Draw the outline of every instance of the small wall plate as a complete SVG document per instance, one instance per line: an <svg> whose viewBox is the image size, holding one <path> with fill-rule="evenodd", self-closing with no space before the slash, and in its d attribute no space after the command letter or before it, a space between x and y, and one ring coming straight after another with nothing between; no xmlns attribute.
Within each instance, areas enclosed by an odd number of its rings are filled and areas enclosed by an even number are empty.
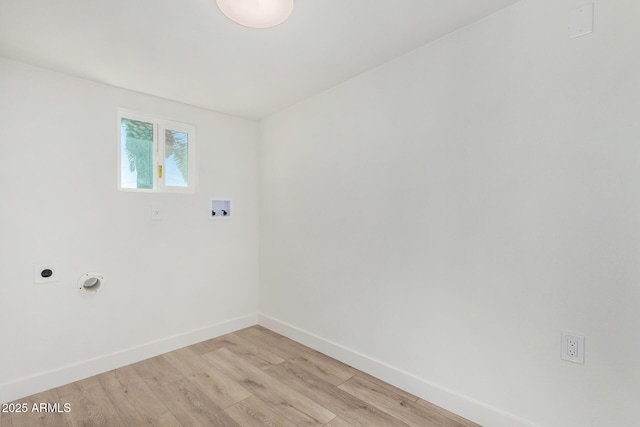
<svg viewBox="0 0 640 427"><path fill-rule="evenodd" d="M594 18L594 4L590 4L571 11L570 15L569 36L571 39L583 36L593 32Z"/></svg>
<svg viewBox="0 0 640 427"><path fill-rule="evenodd" d="M585 336L565 332L561 332L561 359L571 362L584 365L585 361Z"/></svg>
<svg viewBox="0 0 640 427"><path fill-rule="evenodd" d="M34 283L39 284L44 283L55 282L59 281L58 274L58 270L56 265L52 264L44 264L40 265L34 265Z"/></svg>

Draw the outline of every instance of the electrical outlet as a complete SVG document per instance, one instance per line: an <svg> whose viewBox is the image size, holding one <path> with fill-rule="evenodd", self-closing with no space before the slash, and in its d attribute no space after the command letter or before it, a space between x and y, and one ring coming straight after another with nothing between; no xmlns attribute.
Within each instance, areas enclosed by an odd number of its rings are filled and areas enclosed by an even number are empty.
<svg viewBox="0 0 640 427"><path fill-rule="evenodd" d="M585 352L585 337L565 332L561 332L561 359L580 364L584 364Z"/></svg>
<svg viewBox="0 0 640 427"><path fill-rule="evenodd" d="M58 270L54 264L39 264L34 266L34 283L44 283L55 282L59 281L58 276Z"/></svg>

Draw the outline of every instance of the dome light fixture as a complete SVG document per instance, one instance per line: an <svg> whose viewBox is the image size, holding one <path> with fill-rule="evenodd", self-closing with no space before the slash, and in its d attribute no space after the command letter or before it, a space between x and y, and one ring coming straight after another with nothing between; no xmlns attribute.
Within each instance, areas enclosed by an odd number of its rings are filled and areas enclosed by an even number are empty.
<svg viewBox="0 0 640 427"><path fill-rule="evenodd" d="M222 13L234 22L247 27L260 29L273 27L282 23L289 17L293 9L294 4L294 0L216 0L218 6Z"/></svg>

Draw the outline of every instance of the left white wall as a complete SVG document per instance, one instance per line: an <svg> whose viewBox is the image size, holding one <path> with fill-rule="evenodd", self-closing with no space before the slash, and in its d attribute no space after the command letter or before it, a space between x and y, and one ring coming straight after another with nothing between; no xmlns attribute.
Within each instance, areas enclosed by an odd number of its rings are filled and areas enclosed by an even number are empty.
<svg viewBox="0 0 640 427"><path fill-rule="evenodd" d="M0 343L0 402L14 399L255 323L258 309L257 123L75 78L0 58ZM142 194L117 191L117 108L138 111L196 125L198 138L198 185L196 194ZM231 221L208 221L208 200L213 197L233 198L234 213ZM77 279L85 272L101 272L106 280L98 295L81 295L76 288ZM60 282L34 285L34 264L56 263ZM163 211L163 221L151 221L151 205L158 205Z"/></svg>

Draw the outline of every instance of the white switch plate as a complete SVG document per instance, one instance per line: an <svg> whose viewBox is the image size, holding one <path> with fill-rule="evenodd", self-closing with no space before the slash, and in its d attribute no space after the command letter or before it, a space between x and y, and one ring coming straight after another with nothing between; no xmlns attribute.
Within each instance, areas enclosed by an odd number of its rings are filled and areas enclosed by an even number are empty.
<svg viewBox="0 0 640 427"><path fill-rule="evenodd" d="M593 32L594 12L594 7L592 3L571 11L570 16L569 34L570 38L576 38Z"/></svg>
<svg viewBox="0 0 640 427"><path fill-rule="evenodd" d="M158 221L163 219L162 212L161 208L159 206L155 205L153 205L151 209L151 219L155 221Z"/></svg>
<svg viewBox="0 0 640 427"><path fill-rule="evenodd" d="M580 364L584 364L585 356L585 337L580 335L573 334L565 332L561 332L561 359Z"/></svg>

